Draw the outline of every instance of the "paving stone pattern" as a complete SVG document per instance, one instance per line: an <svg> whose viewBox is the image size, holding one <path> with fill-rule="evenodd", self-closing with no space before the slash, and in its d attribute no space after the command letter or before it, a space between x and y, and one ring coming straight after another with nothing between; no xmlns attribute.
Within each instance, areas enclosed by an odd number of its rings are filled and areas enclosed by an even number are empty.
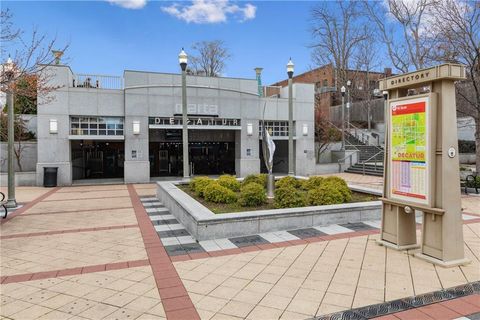
<svg viewBox="0 0 480 320"><path fill-rule="evenodd" d="M335 224L327 226L319 226L293 230L263 233L258 235L250 235L239 237L218 239L201 241L197 242L188 232L184 227L162 204L155 196L143 196L141 199L142 203L150 218L169 256L175 256L196 253L209 252L247 247L251 246L297 240L329 235L335 235L345 233L373 230L379 229L381 225L381 220L359 222L355 223ZM478 217L464 214L462 219L467 220L478 219ZM417 217L417 223L422 223L421 218Z"/></svg>
<svg viewBox="0 0 480 320"><path fill-rule="evenodd" d="M467 296L480 294L480 281L470 283L451 288L410 297L367 306L321 316L314 319L318 320L351 319L366 320L386 315L413 309L459 298ZM456 318L458 319L465 320L465 318ZM473 314L473 318L477 315Z"/></svg>

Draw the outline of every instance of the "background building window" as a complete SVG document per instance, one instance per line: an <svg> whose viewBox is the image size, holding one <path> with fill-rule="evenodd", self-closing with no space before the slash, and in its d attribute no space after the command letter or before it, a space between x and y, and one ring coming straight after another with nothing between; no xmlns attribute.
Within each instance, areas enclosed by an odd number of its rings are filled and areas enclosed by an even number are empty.
<svg viewBox="0 0 480 320"><path fill-rule="evenodd" d="M70 131L71 135L101 135L99 136L113 135L120 136L124 134L124 119L120 117L80 117L74 116L70 118Z"/></svg>
<svg viewBox="0 0 480 320"><path fill-rule="evenodd" d="M265 125L271 136L276 137L288 137L289 131L288 125L288 121L265 121ZM259 126L259 134L261 138L263 135L263 125L262 121L260 121ZM295 129L295 122L294 120L293 126ZM294 134L295 136L295 132L294 130Z"/></svg>

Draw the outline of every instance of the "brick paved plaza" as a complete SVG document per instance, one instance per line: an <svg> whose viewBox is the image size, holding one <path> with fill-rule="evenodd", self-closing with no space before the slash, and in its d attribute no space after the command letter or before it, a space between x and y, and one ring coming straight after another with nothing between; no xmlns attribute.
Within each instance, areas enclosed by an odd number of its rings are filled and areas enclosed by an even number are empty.
<svg viewBox="0 0 480 320"><path fill-rule="evenodd" d="M156 201L154 184L63 187L50 189L27 187L17 189L18 200L24 205L1 223L1 319L295 319L306 319L349 310L396 300L394 304L386 305L392 311L382 319L454 319L480 312L480 214L480 196L463 196L465 253L471 261L470 265L445 269L418 259L411 255L379 246L374 242L378 237L378 221L328 226L230 239L221 239L197 243L174 217ZM372 188L382 188L381 178L341 174L348 182ZM412 300L399 300L414 296L428 297L431 292L444 293L439 303L423 303L414 309ZM399 301L408 302L408 306L395 309ZM442 290L453 287L458 289L449 291Z"/></svg>

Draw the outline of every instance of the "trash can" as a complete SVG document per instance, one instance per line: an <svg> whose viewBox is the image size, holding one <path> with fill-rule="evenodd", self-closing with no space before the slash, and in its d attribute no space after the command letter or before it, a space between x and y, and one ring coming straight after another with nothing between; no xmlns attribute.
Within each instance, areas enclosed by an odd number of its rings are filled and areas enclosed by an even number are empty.
<svg viewBox="0 0 480 320"><path fill-rule="evenodd" d="M57 177L58 167L44 167L44 187L56 187L57 185Z"/></svg>

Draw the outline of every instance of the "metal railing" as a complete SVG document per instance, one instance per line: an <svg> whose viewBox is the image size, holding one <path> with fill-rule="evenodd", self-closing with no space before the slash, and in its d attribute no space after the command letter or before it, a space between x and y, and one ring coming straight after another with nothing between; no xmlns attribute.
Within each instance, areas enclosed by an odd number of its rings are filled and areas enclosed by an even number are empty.
<svg viewBox="0 0 480 320"><path fill-rule="evenodd" d="M363 175L365 175L365 165L371 161L371 160L376 158L379 154L383 154L384 150L381 150L371 157L366 160L362 162ZM374 166L374 170L377 171L377 162L375 159ZM383 160L382 162L382 168L383 166Z"/></svg>
<svg viewBox="0 0 480 320"><path fill-rule="evenodd" d="M124 88L123 77L117 76L102 75L80 74L75 74L72 81L72 87L83 88L94 88L107 89L118 90Z"/></svg>
<svg viewBox="0 0 480 320"><path fill-rule="evenodd" d="M337 161L339 168L339 173L343 172L342 171L342 164L344 165L346 164L346 160L349 159L350 167L353 166L353 162L352 157L360 151L356 150L355 150L348 155L342 158Z"/></svg>
<svg viewBox="0 0 480 320"><path fill-rule="evenodd" d="M350 143L349 141L345 140L345 147L344 145L345 149L348 145L348 147L351 147L356 150L354 151L360 152L360 151L356 146L356 145ZM328 120L326 121L333 127L339 131L342 132L342 129L338 127L332 122Z"/></svg>
<svg viewBox="0 0 480 320"><path fill-rule="evenodd" d="M367 132L366 131L365 133L366 129L359 128L351 123L352 122L345 121L346 125L346 131L356 138L356 139L365 144L368 145L378 146L379 144L379 137L375 138L371 133ZM370 140L371 139L376 141L376 145L371 143Z"/></svg>

